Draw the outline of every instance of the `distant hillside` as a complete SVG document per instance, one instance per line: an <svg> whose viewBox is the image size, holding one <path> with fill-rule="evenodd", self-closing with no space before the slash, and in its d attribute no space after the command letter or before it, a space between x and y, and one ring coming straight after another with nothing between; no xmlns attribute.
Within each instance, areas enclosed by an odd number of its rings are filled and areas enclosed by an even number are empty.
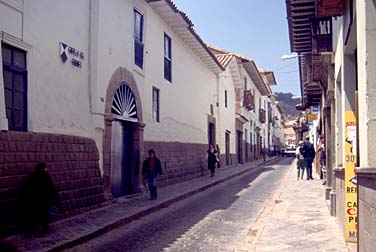
<svg viewBox="0 0 376 252"><path fill-rule="evenodd" d="M276 92L275 94L276 98L280 105L286 117L291 117L289 116L295 117L299 115L299 111L296 110L295 105L296 105L302 102L301 101L300 97L297 97L295 96L291 93Z"/></svg>

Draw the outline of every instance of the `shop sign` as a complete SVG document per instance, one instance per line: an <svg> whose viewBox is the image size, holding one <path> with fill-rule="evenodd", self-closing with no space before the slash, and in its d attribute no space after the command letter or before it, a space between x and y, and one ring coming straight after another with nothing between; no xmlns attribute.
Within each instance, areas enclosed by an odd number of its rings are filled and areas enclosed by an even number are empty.
<svg viewBox="0 0 376 252"><path fill-rule="evenodd" d="M345 111L345 142L344 140L345 147L345 205L345 237L346 241L356 243L357 241L358 224L357 207L357 194L358 190L357 183L357 177L355 173L355 169L357 162L357 155L356 157L357 149L356 150L357 142L357 124L355 116L353 111Z"/></svg>
<svg viewBox="0 0 376 252"><path fill-rule="evenodd" d="M311 121L319 120L318 119L318 114L316 113L314 114L308 114L307 117L308 115L308 120Z"/></svg>

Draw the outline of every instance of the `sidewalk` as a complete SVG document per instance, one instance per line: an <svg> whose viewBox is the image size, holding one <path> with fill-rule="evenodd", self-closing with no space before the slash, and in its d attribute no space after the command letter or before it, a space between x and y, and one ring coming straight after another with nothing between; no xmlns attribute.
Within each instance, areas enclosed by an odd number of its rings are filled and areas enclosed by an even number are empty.
<svg viewBox="0 0 376 252"><path fill-rule="evenodd" d="M297 180L296 167L294 161L281 185L281 186L274 196L273 201L265 209L263 213L259 218L253 231L254 237L248 240L245 251L260 252L271 252L275 251L282 252L310 252L314 251L347 252L356 252L356 244L346 244L343 232L336 221L335 217L330 216L329 210L324 197L325 190L319 179L309 180Z"/></svg>
<svg viewBox="0 0 376 252"><path fill-rule="evenodd" d="M259 160L242 165L225 169L221 168L217 169L216 177L203 177L196 179L161 188L158 193L159 197L157 201L152 201L148 200L149 196L147 192L137 194L132 197L126 197L118 198L116 203L81 215L59 221L52 224L50 230L45 234L37 236L30 235L26 236L20 235L10 237L4 240L16 245L19 252L50 251L60 251L65 248L68 248L86 241L141 217L152 213L195 194L235 177L243 174L253 169L260 164L265 164L278 159L274 157L265 162Z"/></svg>

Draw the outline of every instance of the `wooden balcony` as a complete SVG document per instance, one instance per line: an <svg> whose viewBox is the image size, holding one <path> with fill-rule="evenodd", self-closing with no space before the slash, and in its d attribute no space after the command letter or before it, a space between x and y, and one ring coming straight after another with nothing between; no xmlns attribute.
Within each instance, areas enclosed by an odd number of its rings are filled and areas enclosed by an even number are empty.
<svg viewBox="0 0 376 252"><path fill-rule="evenodd" d="M330 18L325 18L323 19L315 19L313 20L311 25L312 29L311 34L312 32L312 50L318 52L316 53L325 52L331 52L332 50L332 23Z"/></svg>
<svg viewBox="0 0 376 252"><path fill-rule="evenodd" d="M264 109L260 109L259 112L259 119L260 123L266 123L266 111Z"/></svg>
<svg viewBox="0 0 376 252"><path fill-rule="evenodd" d="M343 15L344 11L345 4L345 0L316 0L316 16L319 17L334 17Z"/></svg>
<svg viewBox="0 0 376 252"><path fill-rule="evenodd" d="M248 111L253 110L255 106L254 97L251 91L249 90L245 90L243 96L243 105Z"/></svg>

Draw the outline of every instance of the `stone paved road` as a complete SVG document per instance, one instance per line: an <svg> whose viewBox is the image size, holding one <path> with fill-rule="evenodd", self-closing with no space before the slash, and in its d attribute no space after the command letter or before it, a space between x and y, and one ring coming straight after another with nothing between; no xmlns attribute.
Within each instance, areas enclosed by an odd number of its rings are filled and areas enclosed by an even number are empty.
<svg viewBox="0 0 376 252"><path fill-rule="evenodd" d="M245 237L250 235L252 225L261 213L265 206L272 197L280 182L288 170L292 159L285 159L277 164L258 168L242 176L212 188L162 210L126 225L77 247L67 250L73 252L104 251L118 252L122 251L148 252L169 251L173 252L186 251L234 251Z"/></svg>

